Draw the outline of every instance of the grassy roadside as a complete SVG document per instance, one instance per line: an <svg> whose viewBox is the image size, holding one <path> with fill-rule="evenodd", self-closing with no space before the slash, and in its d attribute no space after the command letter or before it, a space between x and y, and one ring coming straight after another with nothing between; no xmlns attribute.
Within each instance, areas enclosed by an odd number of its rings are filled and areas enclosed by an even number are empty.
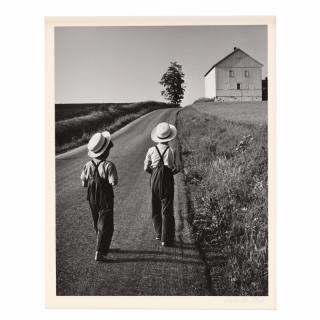
<svg viewBox="0 0 320 320"><path fill-rule="evenodd" d="M111 133L117 130L141 116L157 109L173 107L171 105L164 103L152 101L147 101L145 102L126 104L98 104L60 105L56 105L55 112L56 123L55 124L55 143L56 155L81 145L87 143L94 132L105 130L111 131Z"/></svg>
<svg viewBox="0 0 320 320"><path fill-rule="evenodd" d="M203 252L211 278L213 291L217 295L268 295L268 248L267 189L267 126L255 124L235 122L220 119L214 116L200 113L191 106L182 110L177 116L178 136L180 143L181 155L184 166L191 210L190 220L196 242Z"/></svg>

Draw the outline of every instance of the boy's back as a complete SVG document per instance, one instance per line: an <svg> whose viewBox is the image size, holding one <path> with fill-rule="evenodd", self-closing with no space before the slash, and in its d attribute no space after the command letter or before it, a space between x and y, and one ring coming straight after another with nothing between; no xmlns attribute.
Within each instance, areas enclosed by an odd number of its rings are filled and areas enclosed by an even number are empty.
<svg viewBox="0 0 320 320"><path fill-rule="evenodd" d="M103 160L99 165L97 169L99 174L101 178L108 180L109 183L113 186L117 185L118 181L118 177L116 168L113 162L107 160ZM92 178L96 167L94 166L98 165L99 161L92 160L88 162L87 162L84 167L80 177L82 181L83 185L86 185L88 181ZM94 161L95 165L92 162L93 161Z"/></svg>
<svg viewBox="0 0 320 320"><path fill-rule="evenodd" d="M160 158L159 151L163 157L164 165L169 167L172 171L176 171L175 157L175 153L173 149L166 144L159 143L157 146L159 153L156 149L156 145L148 149L145 160L144 165L144 170L147 172L148 168L153 169L157 167L160 160ZM167 152L165 150L168 148Z"/></svg>

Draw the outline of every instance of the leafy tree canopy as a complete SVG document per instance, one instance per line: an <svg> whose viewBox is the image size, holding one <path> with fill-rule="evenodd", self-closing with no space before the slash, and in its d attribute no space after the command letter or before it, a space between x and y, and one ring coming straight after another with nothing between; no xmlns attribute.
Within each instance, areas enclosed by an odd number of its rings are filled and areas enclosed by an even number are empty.
<svg viewBox="0 0 320 320"><path fill-rule="evenodd" d="M184 83L184 79L183 79L185 75L182 71L182 66L175 62L171 62L167 71L163 75L159 83L164 86L164 90L161 91L162 96L171 103L175 105L180 105L181 102L184 96L185 87Z"/></svg>

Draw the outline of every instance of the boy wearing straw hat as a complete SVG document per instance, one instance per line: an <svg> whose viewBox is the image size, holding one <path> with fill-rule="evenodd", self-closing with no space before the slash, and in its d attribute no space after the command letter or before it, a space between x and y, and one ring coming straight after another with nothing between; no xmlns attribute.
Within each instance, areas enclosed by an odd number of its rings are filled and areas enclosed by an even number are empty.
<svg viewBox="0 0 320 320"><path fill-rule="evenodd" d="M177 129L172 125L165 122L161 122L151 131L151 139L158 144L150 148L147 153L144 163L144 170L151 174L152 218L156 234L156 239L161 241L162 246L173 246L175 230L175 225L173 209L174 189L174 180L173 175L178 172L175 161L175 155L173 149L169 146L169 142L175 138L177 134Z"/></svg>
<svg viewBox="0 0 320 320"><path fill-rule="evenodd" d="M117 185L118 181L116 166L110 161L106 160L109 155L110 150L113 146L110 133L106 131L101 133L97 133L92 136L88 144L88 156L93 159L86 163L81 174L82 185L87 188L87 196L92 214L94 228L97 236L95 259L96 261L107 262L107 256L111 242L114 230L113 213L114 195L113 190L113 186Z"/></svg>

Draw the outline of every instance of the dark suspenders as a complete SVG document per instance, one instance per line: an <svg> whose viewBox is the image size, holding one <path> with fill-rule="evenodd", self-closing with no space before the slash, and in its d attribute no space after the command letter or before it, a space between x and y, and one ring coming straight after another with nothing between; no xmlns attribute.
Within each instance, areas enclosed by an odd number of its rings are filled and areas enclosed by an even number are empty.
<svg viewBox="0 0 320 320"><path fill-rule="evenodd" d="M155 146L158 153L160 157L160 161L164 164L163 157L166 152L169 148L167 145L167 147L163 153L161 154L157 146Z"/></svg>
<svg viewBox="0 0 320 320"><path fill-rule="evenodd" d="M104 160L100 160L100 161L97 165L92 159L91 163L92 162L95 168L93 175L94 175L97 170L98 175L100 176L98 169L100 164L103 162L104 162Z"/></svg>

